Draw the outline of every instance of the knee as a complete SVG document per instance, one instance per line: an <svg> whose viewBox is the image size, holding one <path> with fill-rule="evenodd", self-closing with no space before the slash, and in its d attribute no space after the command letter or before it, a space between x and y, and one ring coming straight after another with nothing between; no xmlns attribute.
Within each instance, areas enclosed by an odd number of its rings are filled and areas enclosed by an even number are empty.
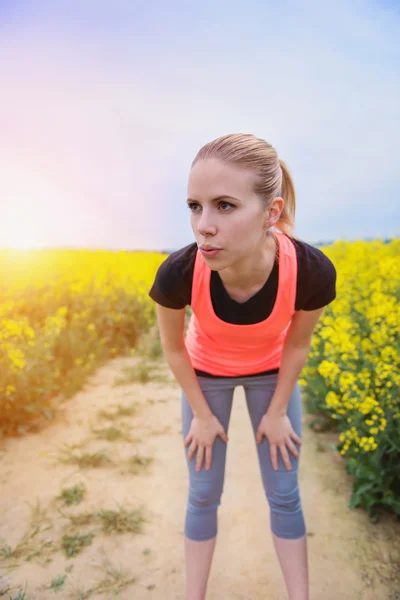
<svg viewBox="0 0 400 600"><path fill-rule="evenodd" d="M284 476L273 484L267 494L267 498L271 508L290 513L298 511L301 505L300 494L297 478L297 472L295 477L284 477Z"/></svg>
<svg viewBox="0 0 400 600"><path fill-rule="evenodd" d="M220 504L221 500L222 490L219 485L215 486L207 482L201 485L197 484L190 487L189 494L189 504L191 507L205 511L210 510L215 510Z"/></svg>

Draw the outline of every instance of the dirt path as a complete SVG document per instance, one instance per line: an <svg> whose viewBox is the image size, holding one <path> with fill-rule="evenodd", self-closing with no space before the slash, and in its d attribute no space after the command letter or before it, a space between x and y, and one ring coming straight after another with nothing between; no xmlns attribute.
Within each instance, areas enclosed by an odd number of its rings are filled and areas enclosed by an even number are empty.
<svg viewBox="0 0 400 600"><path fill-rule="evenodd" d="M113 387L113 381L136 359L124 358L112 361L96 373L81 392L65 403L57 418L38 433L3 441L0 448L0 541L12 551L26 534L31 536L20 559L0 557L0 597L17 599L18 590L27 586L26 600L112 598L114 589L121 600L184 600L183 532L188 480L181 437L179 388L164 364L167 382L134 383ZM307 427L310 417L304 415L302 461L300 467L300 486L308 536L311 600L400 600L400 523L390 516L384 516L377 525L371 524L364 512L347 508L351 480L328 444L337 438L331 434L316 434ZM230 426L225 488L219 514L219 534L207 595L208 600L286 600L285 588L270 534L268 505L262 488L255 446L245 403L243 388L237 387L235 393ZM105 509L116 510L122 505L127 511L142 506L145 520L141 532L103 533L97 524L81 525L78 530L97 532L91 543L68 559L60 546L62 534L75 532L65 515ZM118 417L112 424L126 423L135 441L107 441L95 439L90 427L100 428L106 424L98 415L99 410L110 410L117 405L129 406L134 402L140 408L135 415ZM60 448L87 440L80 452L93 452L107 447L115 465L84 469L55 460ZM61 489L83 482L88 493L81 504L65 506L57 498ZM153 462L136 474L126 474L126 461L134 452L153 457Z"/></svg>

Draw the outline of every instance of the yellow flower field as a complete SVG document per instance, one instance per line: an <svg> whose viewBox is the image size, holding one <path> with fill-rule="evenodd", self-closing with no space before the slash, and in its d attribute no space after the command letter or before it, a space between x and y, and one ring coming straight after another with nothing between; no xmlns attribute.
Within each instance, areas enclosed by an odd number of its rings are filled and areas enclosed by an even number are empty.
<svg viewBox="0 0 400 600"><path fill-rule="evenodd" d="M110 357L133 353L139 335L148 330L155 320L154 304L147 295L158 267L167 256L161 253L112 251L41 250L35 251L0 251L0 266L3 276L0 285L0 435L26 431L31 418L39 414L52 418L52 401L59 393L66 397L79 390L87 375ZM338 432L338 448L348 472L354 475L354 488L350 506L361 504L373 515L376 506L383 506L400 516L400 473L398 467L400 456L400 239L390 241L352 242L339 241L322 249L337 267L337 298L326 309L314 333L310 353L300 378L307 411L315 415L315 427L333 429Z"/></svg>
<svg viewBox="0 0 400 600"><path fill-rule="evenodd" d="M337 272L337 297L327 308L314 333L311 350L300 381L307 399L307 409L318 416L314 423L340 431L338 449L345 460L347 471L355 476L351 507L361 503L373 514L373 506L380 504L393 509L400 516L400 374L400 239L395 239L388 243L378 240L367 242L338 242L322 249L335 265Z"/></svg>
<svg viewBox="0 0 400 600"><path fill-rule="evenodd" d="M77 251L40 250L36 251L0 251L0 270L4 274L0 286L0 434L25 431L30 418L40 414L52 418L51 401L58 392L68 397L80 388L86 376L109 357L133 352L138 336L149 328L154 321L154 306L148 301L147 292L158 266L165 258L164 254L144 252Z"/></svg>

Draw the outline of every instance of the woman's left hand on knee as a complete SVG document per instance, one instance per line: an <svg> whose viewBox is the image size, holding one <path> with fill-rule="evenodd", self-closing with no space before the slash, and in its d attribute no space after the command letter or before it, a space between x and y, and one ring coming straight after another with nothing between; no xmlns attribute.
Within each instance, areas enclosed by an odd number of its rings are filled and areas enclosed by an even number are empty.
<svg viewBox="0 0 400 600"><path fill-rule="evenodd" d="M268 439L270 450L270 456L272 465L275 471L278 469L278 459L277 452L279 447L283 460L287 470L292 470L289 454L286 445L297 460L299 457L299 453L293 441L301 445L302 441L293 429L291 422L287 414L275 414L266 412L263 416L258 427L256 435L256 440L257 444L261 443L264 435Z"/></svg>

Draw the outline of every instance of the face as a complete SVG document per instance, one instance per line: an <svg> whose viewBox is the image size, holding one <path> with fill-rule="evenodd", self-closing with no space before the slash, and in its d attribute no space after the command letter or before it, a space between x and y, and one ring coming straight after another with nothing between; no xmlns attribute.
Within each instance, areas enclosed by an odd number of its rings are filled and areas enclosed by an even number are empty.
<svg viewBox="0 0 400 600"><path fill-rule="evenodd" d="M283 207L283 199L276 199L268 211L253 190L255 178L254 174L226 164L219 160L212 158L198 161L191 170L188 182L188 205L191 212L191 224L198 247L207 245L220 249L214 254L203 254L204 258L213 270L219 270L260 252L265 246L266 230L275 224Z"/></svg>

